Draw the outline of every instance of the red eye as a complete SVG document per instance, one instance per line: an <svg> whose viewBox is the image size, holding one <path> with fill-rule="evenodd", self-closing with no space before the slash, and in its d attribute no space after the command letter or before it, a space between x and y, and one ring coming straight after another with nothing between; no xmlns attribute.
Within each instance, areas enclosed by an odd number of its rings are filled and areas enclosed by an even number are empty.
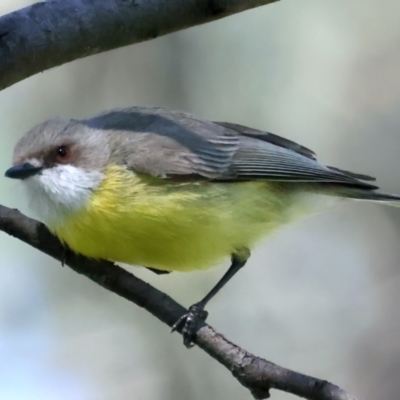
<svg viewBox="0 0 400 400"><path fill-rule="evenodd" d="M57 159L60 161L66 161L70 159L71 153L70 148L66 146L59 146L56 151L57 155Z"/></svg>

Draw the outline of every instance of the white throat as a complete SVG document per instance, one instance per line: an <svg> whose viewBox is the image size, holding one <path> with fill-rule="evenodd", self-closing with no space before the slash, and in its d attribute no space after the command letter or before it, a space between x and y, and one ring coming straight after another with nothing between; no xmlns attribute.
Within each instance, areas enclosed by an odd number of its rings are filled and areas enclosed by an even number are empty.
<svg viewBox="0 0 400 400"><path fill-rule="evenodd" d="M54 167L45 169L40 173L23 181L30 197L30 204L32 208L37 214L51 229L63 223L65 217L69 214L80 209L86 205L93 190L97 188L103 178L103 173L99 171L88 172L80 168L70 165L59 165Z"/></svg>

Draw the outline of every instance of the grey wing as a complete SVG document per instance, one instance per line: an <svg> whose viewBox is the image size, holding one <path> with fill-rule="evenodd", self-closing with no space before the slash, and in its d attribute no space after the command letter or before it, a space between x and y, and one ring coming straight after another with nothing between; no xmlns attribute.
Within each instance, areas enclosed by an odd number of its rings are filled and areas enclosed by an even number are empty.
<svg viewBox="0 0 400 400"><path fill-rule="evenodd" d="M373 180L374 178L367 176L346 172L338 169L325 166L319 163L315 160L304 156L289 149L284 148L268 143L256 143L253 139L243 138L241 144L232 161L233 167L237 174L242 179L262 179L280 181L307 182L333 183L344 184L367 189L375 189L376 187L360 180Z"/></svg>
<svg viewBox="0 0 400 400"><path fill-rule="evenodd" d="M259 159L261 165L268 168L264 171L269 174L269 169L278 176L282 173L282 169L286 170L289 174L285 179L290 179L290 174L294 178L298 179L300 171L306 172L306 170L313 175L319 175L323 172L324 176L329 179L337 179L345 177L359 179L367 181L375 181L375 178L367 175L358 174L334 167L327 167L317 162L316 154L313 151L290 140L269 132L262 131L238 124L234 124L227 122L215 122L215 124L222 126L237 132L241 135L252 138L277 146L278 147L264 146L262 150L253 150L256 142L250 141L246 141L247 146L241 146L241 149L236 156L238 168L245 173L251 172L252 166L256 167L255 158ZM309 162L303 158L305 157L315 162ZM294 153L298 154L304 157L297 157ZM260 153L258 157L254 155ZM313 172L309 171L311 167ZM314 176L315 180L318 177ZM260 172L255 170L254 172ZM254 152L253 154L248 154Z"/></svg>
<svg viewBox="0 0 400 400"><path fill-rule="evenodd" d="M370 176L354 173L337 168L323 165L317 161L315 153L309 149L294 142L276 135L235 124L218 122L217 124L236 131L241 135L241 144L233 159L233 168L241 178L274 180L283 181L317 182L346 184L371 189L375 189L378 187L361 181L373 181L376 179Z"/></svg>
<svg viewBox="0 0 400 400"><path fill-rule="evenodd" d="M375 179L370 177L356 174L325 166L317 162L315 155L311 150L276 135L235 124L201 120L189 114L160 108L139 107L125 110L116 110L85 121L91 128L113 131L113 157L134 171L141 172L166 179L183 180L195 180L202 179L224 181L264 180L337 183L372 189L376 187L361 181ZM122 135L115 135L118 131Z"/></svg>
<svg viewBox="0 0 400 400"><path fill-rule="evenodd" d="M113 110L81 122L92 130L100 131L109 135L111 146L111 161L125 165L130 169L163 178L185 179L229 179L233 177L231 169L232 159L240 144L240 139L237 134L228 130L209 121L201 120L189 114L182 112L153 107L134 107L127 109Z"/></svg>
<svg viewBox="0 0 400 400"><path fill-rule="evenodd" d="M292 141L269 132L263 131L237 124L224 122L213 122L216 124L225 127L234 131L242 135L255 138L275 145L280 147L289 149L306 157L316 160L316 154L311 150Z"/></svg>

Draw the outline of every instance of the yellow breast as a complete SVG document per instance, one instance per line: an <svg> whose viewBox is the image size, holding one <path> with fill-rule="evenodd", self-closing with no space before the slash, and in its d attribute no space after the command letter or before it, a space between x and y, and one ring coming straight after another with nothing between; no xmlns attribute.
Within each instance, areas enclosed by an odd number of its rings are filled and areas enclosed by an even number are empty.
<svg viewBox="0 0 400 400"><path fill-rule="evenodd" d="M210 267L242 246L251 247L257 239L284 222L282 210L284 206L279 185L264 182L224 183L197 182L193 183L173 183L157 178L137 174L115 165L107 169L104 180L94 192L85 207L67 217L62 225L54 229L56 235L74 251L93 258L100 258L166 270L178 270L182 271Z"/></svg>

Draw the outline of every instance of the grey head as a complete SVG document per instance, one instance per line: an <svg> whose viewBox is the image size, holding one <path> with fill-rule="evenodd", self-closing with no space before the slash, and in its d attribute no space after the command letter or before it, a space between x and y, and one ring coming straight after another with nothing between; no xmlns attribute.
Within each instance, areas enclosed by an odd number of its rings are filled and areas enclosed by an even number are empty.
<svg viewBox="0 0 400 400"><path fill-rule="evenodd" d="M31 205L41 219L51 227L61 223L67 214L78 209L85 205L94 189L99 185L103 178L103 172L109 156L109 149L107 135L94 129L90 129L77 120L62 118L55 118L42 123L33 128L20 139L15 148L12 167L6 171L5 175L10 178L19 179L23 181L31 201Z"/></svg>
<svg viewBox="0 0 400 400"><path fill-rule="evenodd" d="M88 128L79 121L73 119L63 118L56 118L44 122L36 126L24 135L17 144L14 151L13 162L13 167L6 172L6 177L21 179L25 179L40 173L44 170L58 166L67 165L72 165L87 171L103 169L109 154L107 143L107 138L94 130Z"/></svg>

